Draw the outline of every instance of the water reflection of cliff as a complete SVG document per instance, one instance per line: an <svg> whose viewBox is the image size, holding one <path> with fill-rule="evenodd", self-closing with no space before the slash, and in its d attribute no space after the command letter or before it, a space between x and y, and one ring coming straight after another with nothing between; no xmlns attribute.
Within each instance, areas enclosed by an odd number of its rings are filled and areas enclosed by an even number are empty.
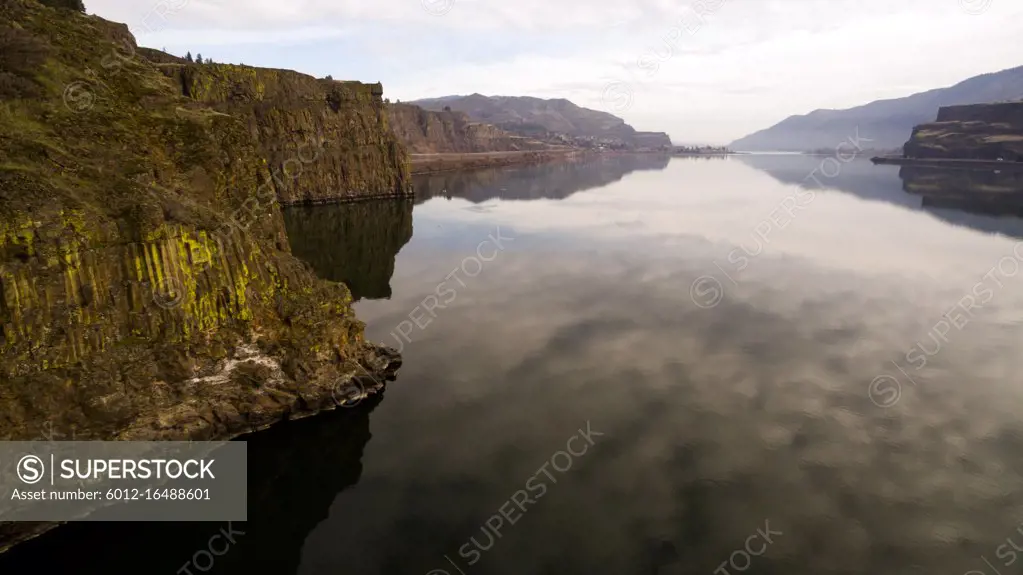
<svg viewBox="0 0 1023 575"><path fill-rule="evenodd" d="M898 168L893 166L876 166L865 159L857 159L847 163L841 163L836 171L830 161L824 169L833 177L827 177L822 174L822 162L828 159L824 157L798 154L749 154L733 156L743 163L766 173L782 183L810 187L818 187L813 177L822 185L869 200L876 200L916 209L921 207L921 199L906 194L898 177Z"/></svg>
<svg viewBox="0 0 1023 575"><path fill-rule="evenodd" d="M292 252L310 264L318 275L329 280L346 283L356 300L389 298L391 294L390 280L393 275L396 255L412 236L412 203L404 200L384 200L335 205L303 206L285 209L284 216Z"/></svg>
<svg viewBox="0 0 1023 575"><path fill-rule="evenodd" d="M210 538L224 530L236 541L232 545L221 536L211 544L216 552L228 547L227 552L213 557L212 572L228 575L262 573L288 575L298 572L303 546L309 533L329 515L330 508L340 493L359 482L362 472L361 458L371 436L369 428L370 413L382 399L377 397L353 409L278 426L245 438L248 443L248 522L232 523L229 531L227 522L174 523L72 522L0 555L0 573L67 573L115 575L135 575L139 573L199 573L210 570ZM97 552L110 549L116 541L116 552Z"/></svg>
<svg viewBox="0 0 1023 575"><path fill-rule="evenodd" d="M474 203L481 203L493 199L516 200L547 199L563 199L583 190L602 186L618 181L631 172L645 170L664 170L671 159L669 155L651 154L614 154L588 157L573 161L562 161L533 165L417 176L413 179L416 195L416 204L435 197L462 198Z"/></svg>
<svg viewBox="0 0 1023 575"><path fill-rule="evenodd" d="M899 175L903 182L904 190L908 193L922 196L923 207L955 209L979 214L1023 216L1023 173L1014 171L991 171L939 169L923 167L904 166L900 170Z"/></svg>
<svg viewBox="0 0 1023 575"><path fill-rule="evenodd" d="M766 173L785 184L819 187L810 174L815 174L818 182L828 188L870 200L882 201L917 210L922 210L950 223L988 233L997 233L1023 238L1023 174L923 168L874 165L862 157L839 165L838 170L829 164L827 169L834 177L822 176L822 162L828 158L803 155L783 155L755 154L737 156L742 162Z"/></svg>

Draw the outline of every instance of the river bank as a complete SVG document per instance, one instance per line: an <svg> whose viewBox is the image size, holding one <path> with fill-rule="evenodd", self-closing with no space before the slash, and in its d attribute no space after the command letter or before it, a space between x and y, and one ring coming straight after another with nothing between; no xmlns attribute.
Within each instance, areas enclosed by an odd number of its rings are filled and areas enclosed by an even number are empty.
<svg viewBox="0 0 1023 575"><path fill-rule="evenodd" d="M563 150L526 151L514 151L461 153L410 154L411 166L411 173L417 175L485 168L536 164L579 157L592 152L576 149L565 149Z"/></svg>
<svg viewBox="0 0 1023 575"><path fill-rule="evenodd" d="M966 159L926 158L911 158L892 156L877 156L870 159L874 164L883 165L891 165L961 169L999 170L1012 171L1023 171L1023 162L1015 162L988 160Z"/></svg>

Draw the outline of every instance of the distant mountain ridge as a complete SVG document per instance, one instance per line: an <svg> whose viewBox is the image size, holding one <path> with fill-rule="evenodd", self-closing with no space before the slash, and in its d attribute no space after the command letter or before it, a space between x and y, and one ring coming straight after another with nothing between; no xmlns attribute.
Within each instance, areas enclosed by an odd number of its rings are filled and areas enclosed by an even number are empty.
<svg viewBox="0 0 1023 575"><path fill-rule="evenodd" d="M926 91L902 98L882 100L843 110L817 110L805 115L792 116L769 128L754 133L732 142L728 147L742 151L808 151L834 147L856 135L865 140L864 146L875 149L899 149L909 138L915 126L933 121L940 107L970 104L1017 100L1023 98L1023 66L1005 70L973 77L949 87Z"/></svg>
<svg viewBox="0 0 1023 575"><path fill-rule="evenodd" d="M427 110L440 111L447 107L453 111L466 113L473 120L492 124L501 129L523 136L551 141L558 140L557 135L564 136L563 143L582 145L588 142L598 145L653 148L661 147L670 148L671 142L667 134L658 132L638 132L623 119L606 112L581 107L566 99L546 99L523 96L487 96L475 93L467 96L451 96L418 100L410 102Z"/></svg>

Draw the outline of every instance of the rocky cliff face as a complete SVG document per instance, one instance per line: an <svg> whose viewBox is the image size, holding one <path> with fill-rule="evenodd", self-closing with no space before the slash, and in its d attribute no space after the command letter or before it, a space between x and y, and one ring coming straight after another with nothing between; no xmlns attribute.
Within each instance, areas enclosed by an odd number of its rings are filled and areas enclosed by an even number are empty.
<svg viewBox="0 0 1023 575"><path fill-rule="evenodd" d="M276 193L274 164L286 171L293 151L305 167L281 194L288 200L305 200L329 193L313 182L336 184L332 191L404 190L403 150L387 133L376 86L334 86L288 73L226 66L162 68L139 55L123 26L69 10L50 9L33 0L7 0L0 5L0 75L20 91L0 91L0 438L7 440L56 439L221 439L334 407L339 397L378 389L400 363L392 351L368 344L350 307L351 295L345 286L316 278L290 251ZM324 143L295 144L307 136L324 136ZM331 180L330 169L344 172Z"/></svg>
<svg viewBox="0 0 1023 575"><path fill-rule="evenodd" d="M163 57L157 51L146 51L146 57L157 61L157 67L178 86L183 95L214 110L241 119L267 162L279 200L285 204L314 203L406 195L410 194L408 157L405 148L390 130L382 85L318 79L292 71L225 64L193 64Z"/></svg>
<svg viewBox="0 0 1023 575"><path fill-rule="evenodd" d="M919 125L914 128L910 140L904 145L904 156L912 158L925 158L1023 161L1023 102L1010 102L946 107L940 109L936 122Z"/></svg>
<svg viewBox="0 0 1023 575"><path fill-rule="evenodd" d="M632 139L633 146L638 149L657 150L661 150L670 151L673 147L671 140L667 133L661 132L637 132Z"/></svg>
<svg viewBox="0 0 1023 575"><path fill-rule="evenodd" d="M431 111L412 104L390 104L388 108L388 122L396 137L413 153L423 154L430 153L471 153L501 151L517 151L538 150L546 148L545 144L532 139L512 134L490 124L472 121L466 113L446 111Z"/></svg>

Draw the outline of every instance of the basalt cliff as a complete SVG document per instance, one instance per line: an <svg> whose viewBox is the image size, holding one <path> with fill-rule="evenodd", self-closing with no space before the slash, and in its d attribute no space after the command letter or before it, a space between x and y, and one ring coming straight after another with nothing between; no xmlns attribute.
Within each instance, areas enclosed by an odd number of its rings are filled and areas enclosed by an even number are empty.
<svg viewBox="0 0 1023 575"><path fill-rule="evenodd" d="M408 195L410 190L408 157L402 141L390 130L387 105L383 101L382 85L316 78L293 71L224 64L194 64L158 51L142 48L139 53L148 59L180 89L181 94L213 111L227 114L242 120L272 172L281 174L272 179L280 202L286 204L335 202L341 200Z"/></svg>
<svg viewBox="0 0 1023 575"><path fill-rule="evenodd" d="M310 268L291 254L280 204L408 193L408 156L388 128L379 85L330 82L285 71L167 61L138 49L126 27L72 10L49 8L33 0L0 1L0 437L4 439L152 440L223 439L335 407L345 399L378 391L401 364L395 351L368 343L351 307L352 295L345 285L317 278ZM1 522L0 549L45 527Z"/></svg>
<svg viewBox="0 0 1023 575"><path fill-rule="evenodd" d="M936 121L919 125L914 128L910 139L904 146L905 158L930 159L951 159L1023 162L1023 101L943 107L939 110Z"/></svg>

